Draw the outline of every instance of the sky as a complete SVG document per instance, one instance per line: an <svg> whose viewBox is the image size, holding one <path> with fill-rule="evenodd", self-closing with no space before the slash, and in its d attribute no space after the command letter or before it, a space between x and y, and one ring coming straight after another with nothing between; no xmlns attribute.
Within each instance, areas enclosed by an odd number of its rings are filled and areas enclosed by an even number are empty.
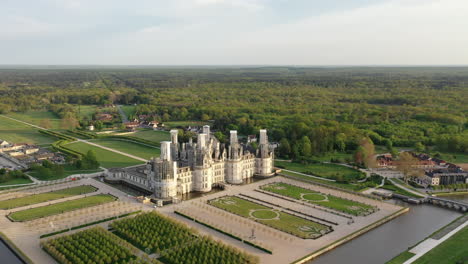
<svg viewBox="0 0 468 264"><path fill-rule="evenodd" d="M468 65L468 0L463 0L0 0L0 64L55 65Z"/></svg>

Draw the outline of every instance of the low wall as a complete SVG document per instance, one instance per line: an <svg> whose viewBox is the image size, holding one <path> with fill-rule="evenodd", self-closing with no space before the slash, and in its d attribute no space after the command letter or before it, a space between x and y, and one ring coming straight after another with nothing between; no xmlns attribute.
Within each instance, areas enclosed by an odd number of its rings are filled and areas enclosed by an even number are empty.
<svg viewBox="0 0 468 264"><path fill-rule="evenodd" d="M409 211L409 208L402 208L402 209L384 218L365 227L359 230L354 232L349 235L322 248L304 257L291 263L296 264L305 263L331 250L369 231L405 213Z"/></svg>

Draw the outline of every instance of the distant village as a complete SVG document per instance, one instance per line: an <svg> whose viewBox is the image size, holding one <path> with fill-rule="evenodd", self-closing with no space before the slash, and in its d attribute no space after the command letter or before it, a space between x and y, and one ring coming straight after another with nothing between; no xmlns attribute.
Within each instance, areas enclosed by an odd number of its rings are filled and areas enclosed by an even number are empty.
<svg viewBox="0 0 468 264"><path fill-rule="evenodd" d="M24 143L11 143L0 139L0 158L3 160L0 163L0 168L11 170L19 168L28 168L33 164L40 163L45 160L49 161L56 164L61 164L65 163L65 156L60 153L52 151L46 148L42 148L36 145Z"/></svg>
<svg viewBox="0 0 468 264"><path fill-rule="evenodd" d="M415 182L425 187L431 185L435 186L442 185L450 185L455 184L468 183L468 171L465 171L460 167L454 164L438 158L432 157L430 155L423 153L418 154L413 152L408 152L416 159L416 164L412 165L413 167L424 170L424 176L414 178ZM393 158L391 154L377 155L377 166L380 168L396 169L400 161Z"/></svg>

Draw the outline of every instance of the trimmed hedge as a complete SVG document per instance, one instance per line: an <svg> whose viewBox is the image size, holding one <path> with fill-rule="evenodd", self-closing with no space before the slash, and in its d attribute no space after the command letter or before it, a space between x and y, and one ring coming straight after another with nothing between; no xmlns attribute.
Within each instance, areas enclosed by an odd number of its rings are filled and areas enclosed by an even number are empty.
<svg viewBox="0 0 468 264"><path fill-rule="evenodd" d="M64 146L63 145L72 142L68 140L60 140L53 143L52 142L52 147L56 150L72 156L78 158L82 158L83 155L80 153L74 150L67 148Z"/></svg>
<svg viewBox="0 0 468 264"><path fill-rule="evenodd" d="M273 254L273 252L269 250L250 242L245 240L230 233L229 233L205 223L198 220L182 213L177 211L174 211L174 213L181 216L200 224L204 226L219 232L230 237L240 241L251 246L270 254Z"/></svg>
<svg viewBox="0 0 468 264"><path fill-rule="evenodd" d="M76 138L60 133L49 130L45 130L42 129L38 130L38 132L43 134L55 137L60 139L67 140L72 140L72 141L76 140Z"/></svg>
<svg viewBox="0 0 468 264"><path fill-rule="evenodd" d="M95 134L83 131L75 130L67 130L68 133L83 137L87 139L93 139L99 137Z"/></svg>
<svg viewBox="0 0 468 264"><path fill-rule="evenodd" d="M110 135L103 135L105 136L100 136L100 138L109 139L120 139L130 141L132 141L136 143L140 143L149 145L154 146L159 148L160 146L160 142L156 142L147 140L140 138L128 136Z"/></svg>
<svg viewBox="0 0 468 264"><path fill-rule="evenodd" d="M141 210L137 210L139 211L136 211L124 214L117 216L107 218L92 222L77 226L71 227L71 228L58 231L41 235L40 238L43 238L67 232L73 230L80 229L89 226L105 222L125 217L131 215L136 214L141 212Z"/></svg>

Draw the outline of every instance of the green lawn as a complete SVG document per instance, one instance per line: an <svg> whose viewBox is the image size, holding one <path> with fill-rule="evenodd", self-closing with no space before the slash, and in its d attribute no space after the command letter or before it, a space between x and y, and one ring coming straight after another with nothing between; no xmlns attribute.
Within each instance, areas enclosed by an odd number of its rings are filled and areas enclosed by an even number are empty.
<svg viewBox="0 0 468 264"><path fill-rule="evenodd" d="M31 176L37 179L42 180L47 180L47 181L60 179L76 174L87 174L94 173L102 171L102 169L86 170L78 170L75 166L68 164L64 166L64 173L62 176L54 175L50 176L52 177L45 177L41 175L36 171L28 171L27 173Z"/></svg>
<svg viewBox="0 0 468 264"><path fill-rule="evenodd" d="M325 162L330 162L331 159L338 159L341 161L346 162L347 159L352 159L352 154L345 153L341 152L334 152L330 153L326 153L322 155L318 156L313 156L313 159L318 161Z"/></svg>
<svg viewBox="0 0 468 264"><path fill-rule="evenodd" d="M96 140L91 140L91 142L107 147L126 153L142 158L146 159L150 159L152 157L159 157L160 153L160 149L155 147L145 145L121 140L111 139L94 139Z"/></svg>
<svg viewBox="0 0 468 264"><path fill-rule="evenodd" d="M182 127L193 126L197 126L210 125L210 123L209 122L197 121L171 121L169 122L164 122L164 125L170 128Z"/></svg>
<svg viewBox="0 0 468 264"><path fill-rule="evenodd" d="M131 134L128 134L128 136L136 137L155 142L168 141L170 140L170 133L165 131L157 131L145 129L146 130L138 130L135 132Z"/></svg>
<svg viewBox="0 0 468 264"><path fill-rule="evenodd" d="M291 162L279 161L275 161L275 166L303 173L330 179L338 179L340 176L344 180L352 181L364 178L365 174L357 170L344 166L335 164L327 163L307 164L303 164Z"/></svg>
<svg viewBox="0 0 468 264"><path fill-rule="evenodd" d="M303 175L297 173L285 171L284 170L280 173L282 174L294 177L299 179L303 179L309 181L315 182L332 186L353 191L359 191L363 189L363 187L359 185L355 184L343 183L332 182L324 180L314 178Z"/></svg>
<svg viewBox="0 0 468 264"><path fill-rule="evenodd" d="M468 163L468 154L464 153L445 152L439 152L441 155L441 159L442 159L449 162L456 163Z"/></svg>
<svg viewBox="0 0 468 264"><path fill-rule="evenodd" d="M95 105L76 105L75 107L79 117L81 118L85 118L85 116L88 120L92 120L92 116L97 110L97 106Z"/></svg>
<svg viewBox="0 0 468 264"><path fill-rule="evenodd" d="M133 105L122 105L121 108L128 118L132 117L135 113L135 108L137 108Z"/></svg>
<svg viewBox="0 0 468 264"><path fill-rule="evenodd" d="M285 196L299 200L302 200L312 204L316 204L325 207L338 211L356 216L363 215L367 215L374 212L375 208L373 206L358 202L341 198L333 195L320 193L312 190L289 184L277 182L261 186L260 189L270 192Z"/></svg>
<svg viewBox="0 0 468 264"><path fill-rule="evenodd" d="M401 264L405 262L407 260L414 256L416 254L410 253L412 252L405 251L386 263L387 264Z"/></svg>
<svg viewBox="0 0 468 264"><path fill-rule="evenodd" d="M98 189L90 185L85 185L64 189L58 190L50 192L30 195L18 198L11 199L2 201L0 201L0 209L5 209L3 210L9 209L45 202L55 200L72 196L94 192Z"/></svg>
<svg viewBox="0 0 468 264"><path fill-rule="evenodd" d="M79 209L98 205L111 202L116 200L116 197L106 194L101 194L78 199L45 206L15 212L10 214L8 217L14 221L28 221L40 218L63 213Z"/></svg>
<svg viewBox="0 0 468 264"><path fill-rule="evenodd" d="M225 196L209 201L209 204L235 214L251 219L255 221L290 234L306 239L307 238L317 238L331 231L331 228L316 222L302 218L267 207L235 196Z"/></svg>
<svg viewBox="0 0 468 264"><path fill-rule="evenodd" d="M86 154L88 150L93 150L96 154L97 158L100 163L102 167L108 168L117 167L126 167L140 164L144 163L142 161L136 160L126 156L110 151L94 146L81 142L75 142L63 146L67 148L77 151L81 153Z"/></svg>
<svg viewBox="0 0 468 264"><path fill-rule="evenodd" d="M441 264L468 263L468 227L464 227L464 228L442 243L437 246L415 261L414 264Z"/></svg>
<svg viewBox="0 0 468 264"><path fill-rule="evenodd" d="M28 178L17 178L1 183L0 182L0 186L14 185L17 184L25 184L32 183L32 181Z"/></svg>
<svg viewBox="0 0 468 264"><path fill-rule="evenodd" d="M38 129L22 123L0 116L0 139L5 140L11 143L19 143L42 144L49 144L57 140L55 137L45 135L38 132Z"/></svg>
<svg viewBox="0 0 468 264"><path fill-rule="evenodd" d="M41 125L41 121L45 119L49 120L51 125L50 129L61 129L61 120L58 116L51 112L46 110L33 110L23 113L9 113L7 116L29 123L39 126Z"/></svg>

